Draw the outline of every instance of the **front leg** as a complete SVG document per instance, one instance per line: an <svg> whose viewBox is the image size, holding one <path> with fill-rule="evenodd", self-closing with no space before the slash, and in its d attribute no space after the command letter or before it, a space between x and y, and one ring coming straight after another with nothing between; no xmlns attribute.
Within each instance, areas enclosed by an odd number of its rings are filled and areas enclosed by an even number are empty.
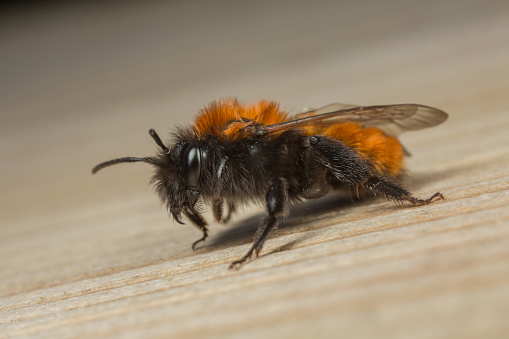
<svg viewBox="0 0 509 339"><path fill-rule="evenodd" d="M227 215L223 218L221 220L222 223L224 224L228 223L232 216L236 211L236 209L235 204L231 203L228 203L228 211Z"/></svg>
<svg viewBox="0 0 509 339"><path fill-rule="evenodd" d="M215 197L212 201L212 213L215 221L219 223L220 222L224 224L228 223L232 215L236 212L236 208L234 204L230 202L230 203L227 204L228 208L228 212L226 216L224 218L223 215L223 207L224 203L223 199L219 198L220 197Z"/></svg>
<svg viewBox="0 0 509 339"><path fill-rule="evenodd" d="M196 241L192 244L192 249L194 250L196 249L196 245L201 242L206 240L208 236L208 230L206 221L203 218L200 214L193 210L186 209L185 208L184 213L189 220L197 227L201 230L203 234L201 238Z"/></svg>
<svg viewBox="0 0 509 339"><path fill-rule="evenodd" d="M263 220L257 231L254 242L248 252L239 260L235 261L230 264L229 269L239 269L246 261L252 257L253 253L258 257L259 253L271 230L277 227L277 216L286 212L288 207L288 184L285 178L279 178L273 181L266 195L266 203L268 214Z"/></svg>

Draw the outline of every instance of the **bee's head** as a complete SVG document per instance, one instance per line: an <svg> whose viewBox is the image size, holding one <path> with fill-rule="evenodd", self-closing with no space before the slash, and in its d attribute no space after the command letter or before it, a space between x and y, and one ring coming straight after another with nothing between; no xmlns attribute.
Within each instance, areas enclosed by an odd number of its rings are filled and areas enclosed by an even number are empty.
<svg viewBox="0 0 509 339"><path fill-rule="evenodd" d="M156 156L139 158L137 157L126 157L110 160L99 164L92 169L93 174L105 167L120 163L129 162L144 162L155 166L155 172L151 181L155 186L157 192L161 199L177 222L182 224L181 216L183 211L186 215L196 215L195 207L201 192L201 183L204 164L207 155L204 149L198 144L187 142L177 142L170 150L160 139L155 130L151 129L149 133L160 148Z"/></svg>

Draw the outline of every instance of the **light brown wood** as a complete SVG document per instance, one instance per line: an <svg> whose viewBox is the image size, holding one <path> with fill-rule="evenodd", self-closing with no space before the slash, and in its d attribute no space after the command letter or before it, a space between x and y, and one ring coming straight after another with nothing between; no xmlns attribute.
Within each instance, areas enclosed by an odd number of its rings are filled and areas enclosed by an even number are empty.
<svg viewBox="0 0 509 339"><path fill-rule="evenodd" d="M0 155L2 160L0 251L0 337L168 337L191 338L207 337L476 338L509 338L509 43L509 7L507 1L470 2L458 1L415 2L383 1L367 6L360 4L273 2L238 3L95 4L26 11L6 11L1 21ZM194 227L172 223L147 184L152 169L142 164L120 165L92 176L90 169L98 162L119 156L152 154L156 147L146 131L153 126L166 140L173 125L189 123L196 111L211 100L225 96L236 96L245 103L262 98L279 100L283 108L295 111L307 106L318 107L337 101L366 105L414 102L442 108L451 115L447 122L433 129L403 134L402 141L413 155L406 163L411 176L406 184L417 196L427 197L440 189L447 199L421 208L374 199L356 203L340 197L329 197L295 207L265 245L261 256L238 271L227 271L228 264L246 253L264 210L253 206L239 212L229 226L211 224L211 238L194 253L189 246L201 235Z"/></svg>

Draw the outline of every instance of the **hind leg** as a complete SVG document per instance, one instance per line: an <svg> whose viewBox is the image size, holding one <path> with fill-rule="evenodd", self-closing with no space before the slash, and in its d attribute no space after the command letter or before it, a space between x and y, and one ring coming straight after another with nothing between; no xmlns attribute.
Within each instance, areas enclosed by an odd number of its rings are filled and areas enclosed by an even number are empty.
<svg viewBox="0 0 509 339"><path fill-rule="evenodd" d="M413 197L411 193L403 188L392 182L386 179L374 176L371 176L363 185L366 190L371 194L377 196L382 196L390 200L397 201L397 202L408 201L415 205L426 205L432 202L437 199L444 199L444 196L439 192L437 192L430 197L426 199L421 199Z"/></svg>

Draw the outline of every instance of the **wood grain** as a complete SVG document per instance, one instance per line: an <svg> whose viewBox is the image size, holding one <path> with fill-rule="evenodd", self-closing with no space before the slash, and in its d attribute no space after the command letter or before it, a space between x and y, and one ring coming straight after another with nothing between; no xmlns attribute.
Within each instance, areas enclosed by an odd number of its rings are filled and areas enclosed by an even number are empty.
<svg viewBox="0 0 509 339"><path fill-rule="evenodd" d="M421 2L383 1L366 7L359 3L258 2L249 4L195 2L171 3L86 4L45 9L12 8L2 13L0 41L2 52L0 147L2 170L0 201L0 337L170 337L189 338L208 337L481 338L505 338L509 336L509 132L509 6L505 1L463 2ZM172 223L147 184L151 170L142 164L115 167L92 176L89 170L98 162L123 155L150 155L155 146L146 131L154 126L161 135L172 136L169 127L190 122L194 113L212 99L233 95L246 102L263 98L279 100L284 109L322 106L337 101L367 105L413 102L439 107L450 114L449 120L437 128L402 135L402 140L413 155L406 163L411 176L405 184L418 196L426 197L440 189L447 199L421 208L374 199L353 202L336 195L295 207L270 238L260 256L238 271L227 271L228 264L246 253L264 210L254 206L241 211L229 226L211 224L212 237L194 253L190 244L200 236L195 228Z"/></svg>

